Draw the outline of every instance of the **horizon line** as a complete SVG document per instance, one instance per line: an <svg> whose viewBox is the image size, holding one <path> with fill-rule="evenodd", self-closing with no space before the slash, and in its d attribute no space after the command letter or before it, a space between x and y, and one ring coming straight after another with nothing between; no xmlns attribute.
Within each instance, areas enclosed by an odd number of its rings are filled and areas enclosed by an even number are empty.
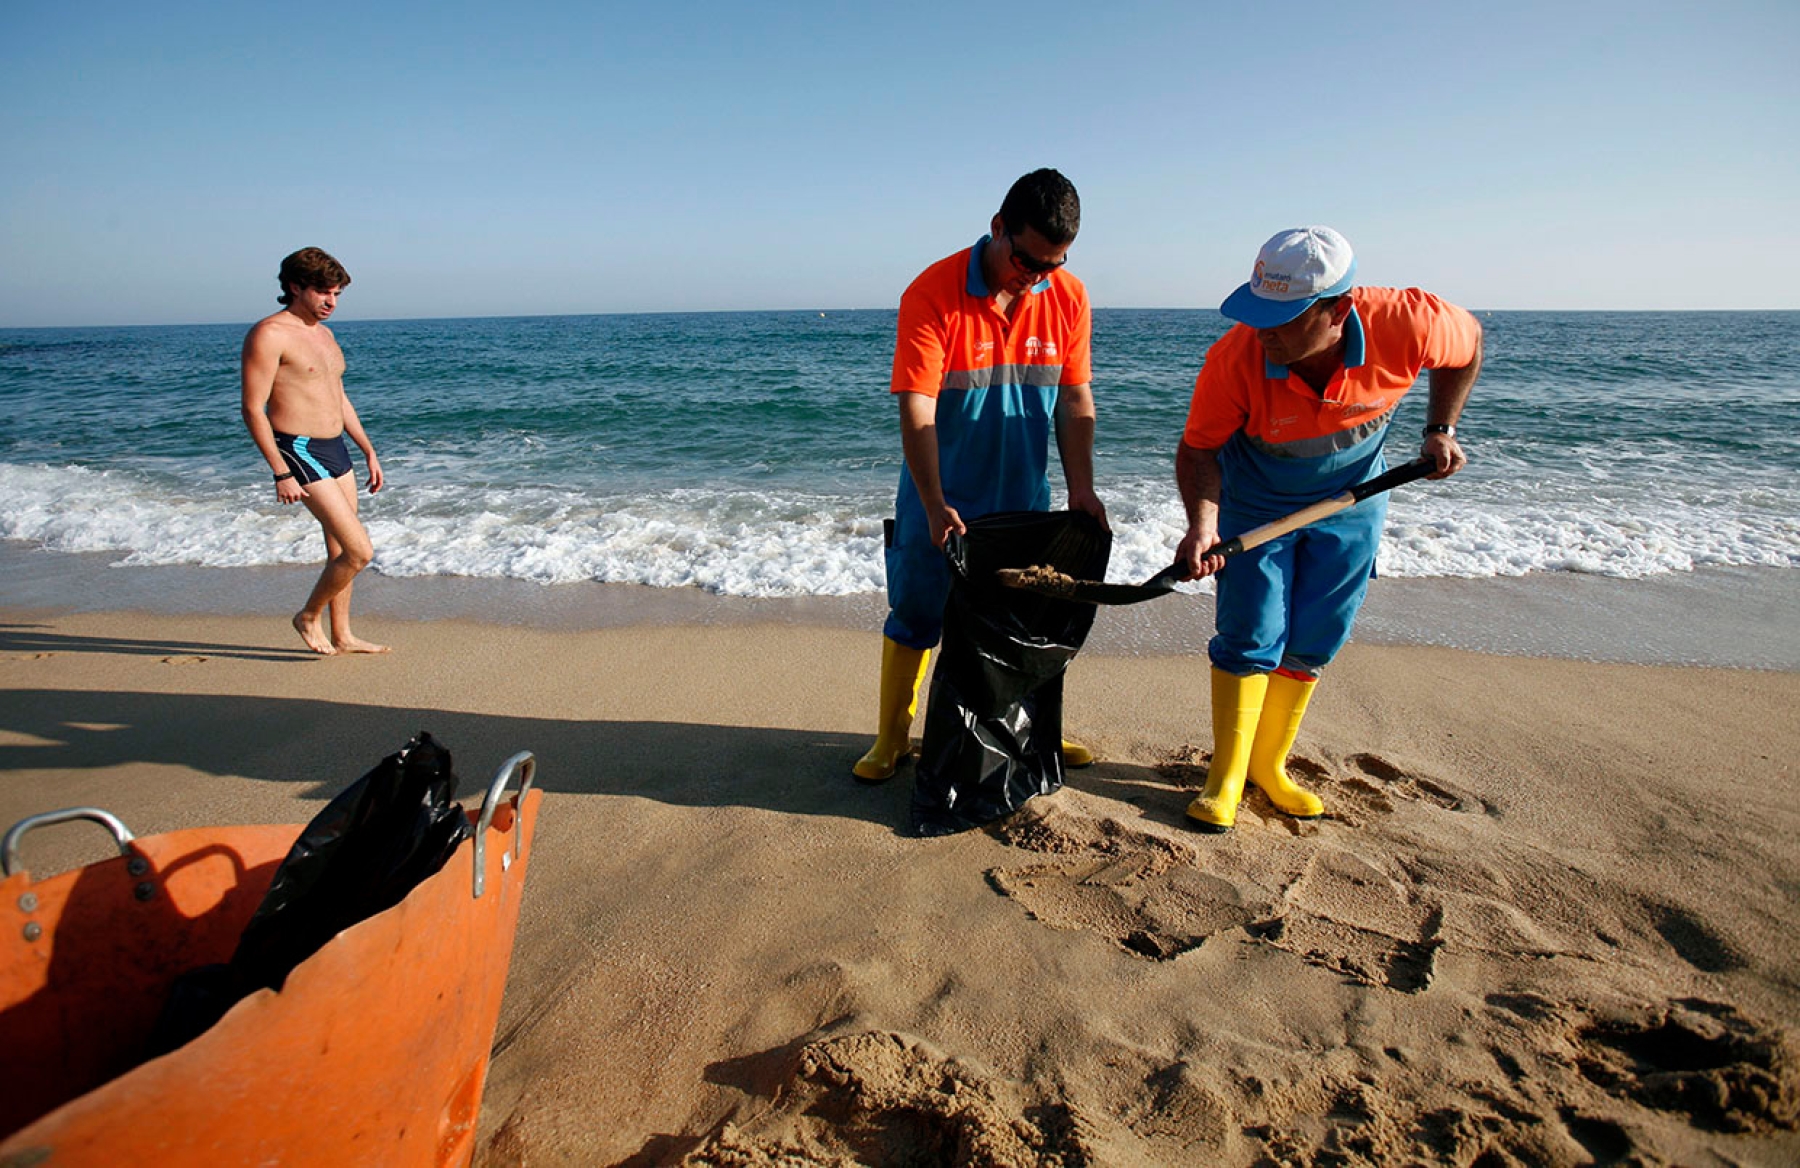
<svg viewBox="0 0 1800 1168"><path fill-rule="evenodd" d="M897 306L843 308L813 307L753 309L680 309L439 315L351 318L340 322L373 324L448 321L551 319L599 317L810 314L897 312ZM1800 307L1780 308L1505 308L1467 308L1477 316L1497 313L1653 315L1660 314L1737 313L1800 313ZM237 320L87 323L79 324L0 324L0 332L42 331L105 328L199 328L254 324L260 317ZM1194 306L1094 306L1095 312L1189 312L1222 315L1217 308Z"/></svg>

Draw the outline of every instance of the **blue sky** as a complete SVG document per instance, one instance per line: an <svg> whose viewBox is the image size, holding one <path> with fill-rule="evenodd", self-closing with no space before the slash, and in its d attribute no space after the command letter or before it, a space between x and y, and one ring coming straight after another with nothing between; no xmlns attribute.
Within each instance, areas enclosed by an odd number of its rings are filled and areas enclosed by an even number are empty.
<svg viewBox="0 0 1800 1168"><path fill-rule="evenodd" d="M248 321L273 310L278 259L298 246L325 246L354 274L340 314L350 319L592 312L888 307L922 266L974 240L1020 172L1053 164L1080 188L1085 221L1070 261L1100 307L1213 307L1247 274L1259 242L1282 226L1328 222L1353 240L1364 282L1422 285L1476 309L1800 308L1800 3L1412 3L905 5L798 3L455 3L319 6L12 2L0 48L0 326Z"/></svg>

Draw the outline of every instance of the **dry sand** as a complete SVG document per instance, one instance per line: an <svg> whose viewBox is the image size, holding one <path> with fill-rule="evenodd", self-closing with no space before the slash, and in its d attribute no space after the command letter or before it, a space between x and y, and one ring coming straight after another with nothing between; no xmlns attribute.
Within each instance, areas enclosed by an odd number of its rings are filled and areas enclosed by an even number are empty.
<svg viewBox="0 0 1800 1168"><path fill-rule="evenodd" d="M1800 886L1800 674L1588 664L1353 644L1322 684L1294 764L1329 807L1324 821L1296 824L1252 794L1233 834L1203 837L1182 825L1207 757L1206 669L1200 658L1083 655L1069 674L1068 727L1104 760L997 828L929 842L903 837L911 772L876 788L849 779L872 717L878 642L872 632L778 624L640 626L579 632L375 618L358 631L396 647L391 657L323 660L303 655L280 619L0 610L0 826L56 806L100 804L143 835L201 824L305 821L325 799L423 728L453 749L468 792L517 749L536 752L545 799L483 1113L481 1164L921 1164L1792 1164L1800 1162L1800 947L1793 937ZM102 855L90 829L69 826L32 836L25 859L44 876Z"/></svg>

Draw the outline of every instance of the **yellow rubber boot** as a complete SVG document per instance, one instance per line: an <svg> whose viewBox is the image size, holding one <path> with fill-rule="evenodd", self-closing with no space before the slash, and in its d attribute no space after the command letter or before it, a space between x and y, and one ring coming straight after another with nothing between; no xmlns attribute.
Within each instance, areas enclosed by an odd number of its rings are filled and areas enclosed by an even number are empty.
<svg viewBox="0 0 1800 1168"><path fill-rule="evenodd" d="M918 688L927 668L930 650L908 648L884 636L880 680L877 741L853 767L853 774L862 781L877 782L892 777L900 759L911 752L910 728L916 713Z"/></svg>
<svg viewBox="0 0 1800 1168"><path fill-rule="evenodd" d="M1323 815L1324 805L1318 797L1295 784L1285 771L1286 760L1296 739L1306 709L1318 679L1301 679L1277 673L1270 678L1262 711L1250 752L1248 779L1265 793L1279 811L1299 819L1316 819Z"/></svg>
<svg viewBox="0 0 1800 1168"><path fill-rule="evenodd" d="M1061 740L1061 751L1064 768L1075 769L1091 766L1095 761L1095 756L1089 748L1082 744L1065 738Z"/></svg>
<svg viewBox="0 0 1800 1168"><path fill-rule="evenodd" d="M1214 667L1212 673L1213 752L1205 791L1188 806L1186 813L1200 830L1217 833L1232 829L1248 770L1251 748L1269 685L1268 674L1234 675Z"/></svg>

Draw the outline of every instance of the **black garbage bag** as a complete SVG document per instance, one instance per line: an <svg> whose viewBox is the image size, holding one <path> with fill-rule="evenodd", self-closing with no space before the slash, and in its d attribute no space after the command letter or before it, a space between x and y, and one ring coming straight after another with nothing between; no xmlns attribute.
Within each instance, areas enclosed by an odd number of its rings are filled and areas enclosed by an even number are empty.
<svg viewBox="0 0 1800 1168"><path fill-rule="evenodd" d="M911 808L911 829L916 836L940 836L983 825L1017 810L1033 796L1052 793L1062 787L1062 695L1064 671L1085 640L1095 618L1095 606L1001 585L995 574L999 569L1047 566L1079 579L1104 579L1112 537L1096 520L1082 512L998 512L967 523L967 536L950 535L945 550L955 574L945 613L942 645L930 692Z"/></svg>
<svg viewBox="0 0 1800 1168"><path fill-rule="evenodd" d="M439 871L471 831L466 814L455 801L457 782L449 752L423 731L329 802L306 826L278 868L268 890L248 924L229 963L192 970L177 980L151 1039L150 1057L173 1050L210 1028L236 1001L261 988L280 989L290 972L344 929L397 905L415 887Z"/></svg>

